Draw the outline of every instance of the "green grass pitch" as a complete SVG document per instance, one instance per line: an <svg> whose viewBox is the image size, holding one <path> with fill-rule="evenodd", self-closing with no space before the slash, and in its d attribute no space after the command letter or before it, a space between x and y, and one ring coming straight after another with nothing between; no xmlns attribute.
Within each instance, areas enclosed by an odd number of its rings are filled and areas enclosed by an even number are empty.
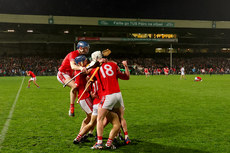
<svg viewBox="0 0 230 153"><path fill-rule="evenodd" d="M202 75L203 82L193 82L195 75L187 75L187 80L180 80L180 76L176 75L172 76L151 76L147 78L144 76L131 76L130 81L119 81L126 109L125 116L128 126L129 135L132 142L130 145L121 146L112 152L129 152L182 153L204 153L208 152L215 153L225 153L230 152L230 75ZM23 85L14 110L12 118L8 119L9 114L23 79L23 77L0 77L0 132L5 126L7 118L10 122L7 132L4 137L4 140L0 145L0 152L5 153L21 153L25 152L38 153L46 153L50 152L61 153L65 153L105 152L111 152L110 150L96 151L89 150L94 143L94 138L89 139L93 142L75 145L72 142L79 130L81 123L85 115L78 105L75 105L76 109L76 116L72 118L68 116L69 100L69 87L63 88L61 84L57 81L56 76L50 77L37 77L37 82L41 88L39 89L32 84L30 89L26 88L29 77L25 78ZM104 130L104 137L107 139L111 124ZM1 134L0 139L3 139Z"/></svg>

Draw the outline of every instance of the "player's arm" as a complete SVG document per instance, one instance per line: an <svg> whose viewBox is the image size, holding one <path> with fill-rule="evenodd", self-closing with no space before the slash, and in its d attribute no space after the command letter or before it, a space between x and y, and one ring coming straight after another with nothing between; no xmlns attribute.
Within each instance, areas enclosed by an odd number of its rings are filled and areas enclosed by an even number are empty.
<svg viewBox="0 0 230 153"><path fill-rule="evenodd" d="M130 77L130 73L127 63L127 61L122 61L122 63L125 68L125 73L127 76L129 80Z"/></svg>
<svg viewBox="0 0 230 153"><path fill-rule="evenodd" d="M29 72L27 70L26 72L27 76L30 76Z"/></svg>
<svg viewBox="0 0 230 153"><path fill-rule="evenodd" d="M87 71L85 67L80 66L75 63L74 59L73 58L70 62L71 69L75 70L79 70L83 72L86 72Z"/></svg>
<svg viewBox="0 0 230 153"><path fill-rule="evenodd" d="M118 70L118 78L122 79L123 80L129 80L130 76L130 72L127 64L127 61L122 61L122 63L125 69L125 73L120 72L120 70Z"/></svg>

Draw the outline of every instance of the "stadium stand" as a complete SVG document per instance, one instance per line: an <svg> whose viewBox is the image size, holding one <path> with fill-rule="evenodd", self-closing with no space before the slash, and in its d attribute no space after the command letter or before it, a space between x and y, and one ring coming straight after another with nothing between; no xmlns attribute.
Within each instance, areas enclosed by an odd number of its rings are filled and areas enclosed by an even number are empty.
<svg viewBox="0 0 230 153"><path fill-rule="evenodd" d="M20 57L22 58L14 57L0 57L0 76L18 76L25 75L25 70L33 70L35 74L39 76L56 75L59 67L63 59L51 58L46 58L38 56L33 56L29 57ZM223 73L226 74L230 74L230 58L223 55L219 56L213 56L197 56L193 55L193 57L189 57L185 56L181 57L173 57L173 67L177 71L173 72L171 68L170 74L178 74L181 66L184 65L186 69L187 74L201 74L201 69L205 69L205 74L209 73L209 69L213 67L213 74L219 74ZM161 69L163 75L163 67L169 67L169 57L161 56L161 58L157 57L153 58L146 57L136 58L132 57L120 58L111 58L119 64L120 68L123 68L121 62L123 60L128 60L129 66L131 70L131 73L135 75L140 74L144 74L143 69L147 67L152 75L156 75L156 69ZM191 71L195 66L195 72ZM221 71L223 68L224 72Z"/></svg>

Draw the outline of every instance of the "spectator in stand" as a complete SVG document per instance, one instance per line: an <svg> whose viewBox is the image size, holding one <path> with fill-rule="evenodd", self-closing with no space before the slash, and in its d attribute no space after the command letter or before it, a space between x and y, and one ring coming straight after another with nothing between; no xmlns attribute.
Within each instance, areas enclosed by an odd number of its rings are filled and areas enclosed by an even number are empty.
<svg viewBox="0 0 230 153"><path fill-rule="evenodd" d="M196 70L195 65L192 70L193 74L195 74Z"/></svg>

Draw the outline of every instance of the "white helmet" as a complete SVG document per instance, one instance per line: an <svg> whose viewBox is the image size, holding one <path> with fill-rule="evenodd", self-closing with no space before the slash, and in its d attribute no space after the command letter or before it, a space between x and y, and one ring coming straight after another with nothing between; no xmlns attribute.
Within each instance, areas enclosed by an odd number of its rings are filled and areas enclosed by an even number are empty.
<svg viewBox="0 0 230 153"><path fill-rule="evenodd" d="M101 51L96 51L92 53L91 56L92 60L95 61L96 61L102 58L102 54Z"/></svg>

